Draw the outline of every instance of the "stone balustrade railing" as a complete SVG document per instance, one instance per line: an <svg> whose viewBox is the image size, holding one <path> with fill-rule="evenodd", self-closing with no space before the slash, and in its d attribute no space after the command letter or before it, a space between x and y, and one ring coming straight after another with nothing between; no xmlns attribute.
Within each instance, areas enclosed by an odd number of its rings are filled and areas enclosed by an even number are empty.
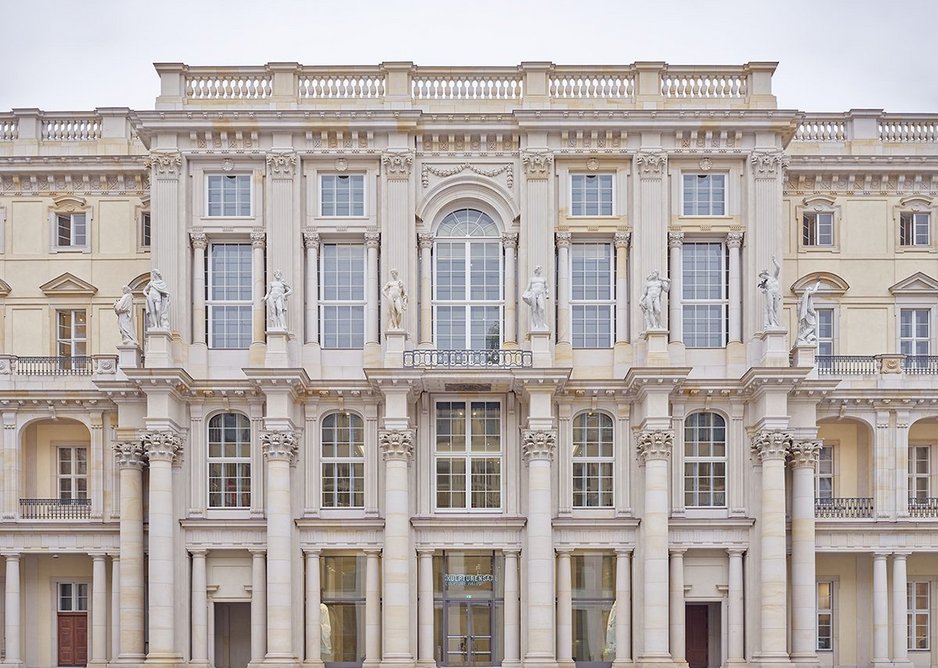
<svg viewBox="0 0 938 668"><path fill-rule="evenodd" d="M41 124L41 138L46 141L90 141L100 139L102 135L102 119L95 115L83 115L78 115L62 117L51 117L43 118Z"/></svg>
<svg viewBox="0 0 938 668"><path fill-rule="evenodd" d="M938 114L900 114L886 113L881 110L871 110L861 109L840 113L810 113L806 115L795 135L795 141L820 143L853 141L860 140L888 143L938 143Z"/></svg>
<svg viewBox="0 0 938 668"><path fill-rule="evenodd" d="M516 68L493 68L488 71L458 68L420 68L411 78L412 99L417 100L522 100L524 77Z"/></svg>
<svg viewBox="0 0 938 668"><path fill-rule="evenodd" d="M225 72L203 72L186 78L185 83L186 97L193 100L220 100L229 101L252 100L262 100L271 96L273 88L271 75L262 68L243 68L243 70L235 73Z"/></svg>
<svg viewBox="0 0 938 668"><path fill-rule="evenodd" d="M829 142L836 142L845 141L847 137L847 120L842 114L812 114L803 121L797 130L794 138L798 141Z"/></svg>
<svg viewBox="0 0 938 668"><path fill-rule="evenodd" d="M297 74L297 89L300 100L357 99L379 99L385 95L386 85L386 74L375 67L369 71L362 68L327 68L303 67Z"/></svg>
<svg viewBox="0 0 938 668"><path fill-rule="evenodd" d="M710 68L692 67L666 67L661 74L661 94L667 98L718 99L745 99L749 92L749 78L746 73L735 67L714 67Z"/></svg>
<svg viewBox="0 0 938 668"><path fill-rule="evenodd" d="M635 86L635 72L631 66L600 68L590 68L570 66L555 66L549 78L549 96L553 99L602 99L629 100L633 99Z"/></svg>
<svg viewBox="0 0 938 668"><path fill-rule="evenodd" d="M11 141L17 138L18 123L16 117L9 115L2 115L0 118L0 141Z"/></svg>
<svg viewBox="0 0 938 668"><path fill-rule="evenodd" d="M134 131L132 123L132 111L128 108L108 108L102 107L91 111L44 111L37 109L15 109L0 116L0 145L5 145L1 152L5 155L17 155L21 149L26 154L36 149L29 147L44 146L54 155L61 154L63 142L70 145L69 154L96 153L101 142L109 144L107 153L114 155L140 153L144 150Z"/></svg>

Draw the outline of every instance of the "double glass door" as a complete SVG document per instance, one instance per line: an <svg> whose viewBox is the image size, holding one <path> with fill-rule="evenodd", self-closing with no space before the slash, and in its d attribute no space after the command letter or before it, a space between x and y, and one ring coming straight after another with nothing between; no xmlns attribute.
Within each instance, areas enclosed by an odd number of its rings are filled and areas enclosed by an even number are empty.
<svg viewBox="0 0 938 668"><path fill-rule="evenodd" d="M449 602L445 605L443 622L445 637L445 654L443 663L447 666L494 666L493 657L493 601L482 602Z"/></svg>

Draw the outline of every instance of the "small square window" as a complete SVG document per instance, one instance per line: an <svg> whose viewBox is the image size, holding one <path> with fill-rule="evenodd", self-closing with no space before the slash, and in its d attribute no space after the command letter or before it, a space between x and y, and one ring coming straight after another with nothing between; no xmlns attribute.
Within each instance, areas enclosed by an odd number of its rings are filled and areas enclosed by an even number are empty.
<svg viewBox="0 0 938 668"><path fill-rule="evenodd" d="M251 217L251 174L224 174L222 175L208 175L207 180L207 216L212 217Z"/></svg>
<svg viewBox="0 0 938 668"><path fill-rule="evenodd" d="M833 246L834 242L834 217L832 212L807 212L803 214L802 229L802 246Z"/></svg>
<svg viewBox="0 0 938 668"><path fill-rule="evenodd" d="M573 174L571 178L571 216L613 216L613 174Z"/></svg>
<svg viewBox="0 0 938 668"><path fill-rule="evenodd" d="M900 214L900 246L928 246L930 243L930 213L906 212Z"/></svg>
<svg viewBox="0 0 938 668"><path fill-rule="evenodd" d="M321 175L321 215L333 217L360 217L365 215L364 208L364 175Z"/></svg>
<svg viewBox="0 0 938 668"><path fill-rule="evenodd" d="M683 174L683 216L726 216L726 174Z"/></svg>

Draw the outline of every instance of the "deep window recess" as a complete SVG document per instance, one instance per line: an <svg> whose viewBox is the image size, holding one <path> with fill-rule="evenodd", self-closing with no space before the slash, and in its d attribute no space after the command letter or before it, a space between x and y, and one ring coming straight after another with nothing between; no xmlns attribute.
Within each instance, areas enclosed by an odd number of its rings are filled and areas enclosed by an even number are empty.
<svg viewBox="0 0 938 668"><path fill-rule="evenodd" d="M577 243L571 245L570 259L571 267L571 294L570 303L572 314L572 341L574 348L607 348L612 346L614 314L614 254L610 243Z"/></svg>
<svg viewBox="0 0 938 668"><path fill-rule="evenodd" d="M208 504L210 508L249 508L251 504L251 432L249 419L240 413L225 413L213 416L209 422L208 433L208 487L209 493Z"/></svg>
<svg viewBox="0 0 938 668"><path fill-rule="evenodd" d="M688 216L724 216L726 211L726 174L683 174L683 215Z"/></svg>
<svg viewBox="0 0 938 668"><path fill-rule="evenodd" d="M331 413L322 419L322 504L324 508L364 508L364 430L363 421L358 415L347 413Z"/></svg>
<svg viewBox="0 0 938 668"><path fill-rule="evenodd" d="M321 339L324 348L337 349L360 349L364 346L366 252L364 244L323 244L320 267L320 315Z"/></svg>
<svg viewBox="0 0 938 668"><path fill-rule="evenodd" d="M582 413L573 420L573 504L575 508L613 507L613 482L614 454L613 419L604 413Z"/></svg>
<svg viewBox="0 0 938 668"><path fill-rule="evenodd" d="M208 175L207 180L207 216L212 217L251 217L251 174L225 174L223 175Z"/></svg>
<svg viewBox="0 0 938 668"><path fill-rule="evenodd" d="M436 488L436 505L437 509L496 510L501 508L501 467L502 463L500 403L491 401L438 401L435 406L436 414L435 468Z"/></svg>
<svg viewBox="0 0 938 668"><path fill-rule="evenodd" d="M206 280L208 294L207 307L209 347L217 349L245 349L250 346L252 335L252 269L250 244L224 243L215 243L210 246Z"/></svg>
<svg viewBox="0 0 938 668"><path fill-rule="evenodd" d="M726 507L726 426L724 418L718 414L705 412L689 414L685 422L684 449L684 464L685 506L690 507Z"/></svg>
<svg viewBox="0 0 938 668"><path fill-rule="evenodd" d="M321 215L331 217L359 217L364 216L364 175L346 175L321 175Z"/></svg>

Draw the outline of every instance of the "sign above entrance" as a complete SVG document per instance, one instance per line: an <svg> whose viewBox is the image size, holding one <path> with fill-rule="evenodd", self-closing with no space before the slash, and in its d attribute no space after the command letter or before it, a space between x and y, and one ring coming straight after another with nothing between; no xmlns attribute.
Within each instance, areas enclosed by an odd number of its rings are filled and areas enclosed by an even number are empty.
<svg viewBox="0 0 938 668"><path fill-rule="evenodd" d="M445 585L479 586L485 583L492 583L494 580L493 575L489 574L444 574L443 581Z"/></svg>

